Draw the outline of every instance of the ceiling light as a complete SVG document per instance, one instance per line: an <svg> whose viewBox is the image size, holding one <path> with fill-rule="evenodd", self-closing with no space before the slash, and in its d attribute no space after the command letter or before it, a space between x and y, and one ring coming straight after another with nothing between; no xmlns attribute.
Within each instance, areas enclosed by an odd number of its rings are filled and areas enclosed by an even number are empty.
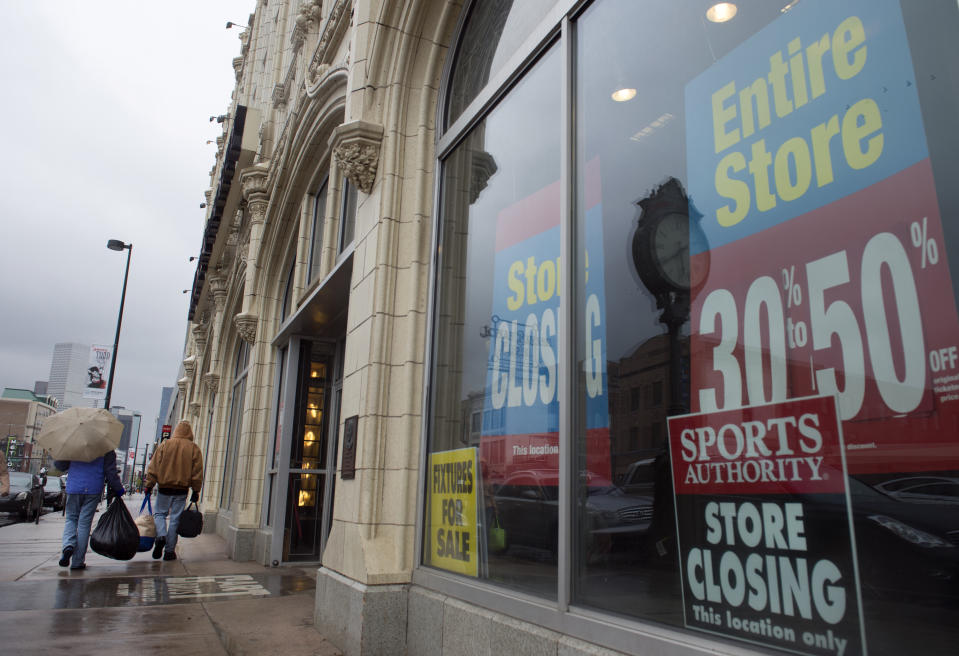
<svg viewBox="0 0 959 656"><path fill-rule="evenodd" d="M635 88L622 88L615 91L611 94L612 99L617 102L624 102L630 100L636 96L637 92Z"/></svg>
<svg viewBox="0 0 959 656"><path fill-rule="evenodd" d="M736 14L738 9L735 4L727 2L722 2L714 5L707 10L706 15L708 20L715 23L722 23L731 20Z"/></svg>

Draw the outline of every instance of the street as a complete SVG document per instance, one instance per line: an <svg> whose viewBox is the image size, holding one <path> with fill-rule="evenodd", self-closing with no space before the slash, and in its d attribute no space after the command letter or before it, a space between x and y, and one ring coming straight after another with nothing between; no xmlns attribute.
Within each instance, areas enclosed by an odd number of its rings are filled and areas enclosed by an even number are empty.
<svg viewBox="0 0 959 656"><path fill-rule="evenodd" d="M315 573L312 568L266 568L252 562L237 563L226 558L223 539L210 533L177 542L178 561L153 560L149 552L138 554L130 561L114 561L87 550L85 571L58 567L64 519L62 513L47 511L38 524L15 521L15 516L0 514L0 637L3 653L20 655L45 654L58 650L71 656L113 654L230 655L282 653L286 656L333 656L341 653L313 628ZM136 517L143 495L124 497L132 514Z"/></svg>

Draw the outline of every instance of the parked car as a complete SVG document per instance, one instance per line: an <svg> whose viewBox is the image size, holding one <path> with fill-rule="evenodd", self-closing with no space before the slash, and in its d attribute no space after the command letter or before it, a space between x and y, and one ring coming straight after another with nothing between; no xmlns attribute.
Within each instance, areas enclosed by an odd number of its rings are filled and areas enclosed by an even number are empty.
<svg viewBox="0 0 959 656"><path fill-rule="evenodd" d="M35 503L31 488L33 476L29 473L19 472L10 472L10 492L8 496L0 496L0 512L15 513L19 514L22 519L33 515L36 511Z"/></svg>
<svg viewBox="0 0 959 656"><path fill-rule="evenodd" d="M66 499L66 494L65 490L66 484L62 477L48 476L46 485L44 487L44 496L43 505L51 508L55 511L59 511L63 509Z"/></svg>

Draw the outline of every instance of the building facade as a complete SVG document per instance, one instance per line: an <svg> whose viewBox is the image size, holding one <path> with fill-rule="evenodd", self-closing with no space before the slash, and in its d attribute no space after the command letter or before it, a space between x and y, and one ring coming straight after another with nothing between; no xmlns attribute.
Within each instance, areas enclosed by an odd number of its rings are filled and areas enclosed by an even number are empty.
<svg viewBox="0 0 959 656"><path fill-rule="evenodd" d="M75 343L57 343L54 347L50 370L49 380L47 381L48 393L58 399L60 409L66 409L72 407L96 407L96 400L84 398L84 391L89 381L88 374L90 363L90 345Z"/></svg>
<svg viewBox="0 0 959 656"><path fill-rule="evenodd" d="M0 443L4 448L5 457L12 470L35 473L42 467L50 465L50 460L36 443L35 439L41 429L45 419L58 410L58 401L50 396L40 396L29 390L10 388L4 388L0 398Z"/></svg>
<svg viewBox="0 0 959 656"><path fill-rule="evenodd" d="M609 0L257 0L233 63L237 79L211 174L201 249L191 296L185 353L169 421L190 419L204 457L203 524L226 539L231 557L276 566L300 562L318 566L315 625L347 654L627 653L636 654L770 653L853 654L953 653L959 633L959 374L957 297L949 263L959 246L954 220L959 60L952 38L959 26L956 3L873 0L718 3Z"/></svg>

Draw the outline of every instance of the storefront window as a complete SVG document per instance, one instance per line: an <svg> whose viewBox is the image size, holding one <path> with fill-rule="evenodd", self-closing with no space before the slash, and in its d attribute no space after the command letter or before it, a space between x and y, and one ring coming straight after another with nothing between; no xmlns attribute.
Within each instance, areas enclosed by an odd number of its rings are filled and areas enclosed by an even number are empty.
<svg viewBox="0 0 959 656"><path fill-rule="evenodd" d="M220 496L220 506L226 509L231 508L236 477L235 473L238 459L239 441L245 402L246 385L249 362L250 349L248 344L241 339L237 349L237 354L234 362L233 379L225 461L223 485Z"/></svg>
<svg viewBox="0 0 959 656"><path fill-rule="evenodd" d="M577 317L585 317L578 345L579 458L576 503L575 599L610 611L694 628L784 649L825 654L803 636L835 636L855 652L907 654L921 626L925 654L953 651L959 585L959 497L929 493L907 497L898 486L957 483L956 400L946 391L953 366L943 358L959 335L939 203L933 175L955 169L955 154L931 160L927 144L938 137L924 121L920 95L926 93L935 114L955 105L935 78L956 53L930 53L931 68L914 67L908 32L920 35L930 18L915 9L909 25L896 2L795 3L786 11L768 3L741 3L731 21L713 22L695 4L665 3L656 13L635 2L596 2L577 22L578 241L588 254L578 265ZM803 537L778 541L774 519L797 512L785 525ZM650 389L652 404L632 413L634 391ZM594 480L602 443L609 443L605 474ZM660 431L668 417L690 413L697 417L670 422L669 437ZM803 397L824 397L823 410L814 403L783 403ZM758 637L749 622L772 632ZM828 430L830 413L842 430Z"/></svg>
<svg viewBox="0 0 959 656"><path fill-rule="evenodd" d="M501 70L543 16L558 0L491 0L474 3L458 48L450 84L447 118L447 126L457 119L492 77Z"/></svg>
<svg viewBox="0 0 959 656"><path fill-rule="evenodd" d="M295 269L295 261L290 263L287 272L283 295L281 305L280 318L281 322L287 318L292 310L293 306L294 275Z"/></svg>
<svg viewBox="0 0 959 656"><path fill-rule="evenodd" d="M558 409L556 369L556 315L559 303L556 263L559 253L559 111L560 57L554 51L543 57L499 107L474 129L444 164L444 219L440 259L432 439L430 460L433 480L426 539L431 564L474 576L483 576L542 595L555 596L558 507ZM488 543L490 529L509 535L510 545Z"/></svg>
<svg viewBox="0 0 959 656"><path fill-rule="evenodd" d="M959 635L959 317L951 260L959 256L959 190L953 181L959 164L959 58L951 40L959 27L956 3L911 3L877 0L710 3L598 0L583 7L574 2L561 36L573 70L550 72L552 113L528 89L552 60L541 61L472 129L443 161L435 310L424 564L453 571L430 550L442 521L461 526L454 492L436 496L470 466L456 452L474 447L480 490L496 499L499 519L482 529L484 506L473 504L484 547L477 574L510 588L539 589L574 608L609 613L624 627L636 619L769 649L808 654L953 654ZM538 121L504 152L494 147L495 121L507 119L522 130L527 112ZM527 565L566 536L568 541L548 579ZM572 362L569 398L550 394L552 364ZM554 281L571 280L573 296L561 306L543 302ZM571 223L572 263L557 257L563 219ZM503 499L541 509L511 525ZM568 315L574 328L568 355L552 339ZM539 520L568 512L572 519L568 537ZM560 470L552 445L570 448L571 470ZM552 165L555 160L571 162L569 190ZM562 111L563 79L571 80L569 115ZM535 423L515 424L528 407L539 407ZM560 408L572 419L570 434L559 434ZM455 63L449 90L453 108L458 72ZM563 197L572 199L570 217L560 216ZM503 242L504 220L519 237ZM518 366L499 371L505 353Z"/></svg>
<svg viewBox="0 0 959 656"><path fill-rule="evenodd" d="M351 184L347 178L343 178L342 183L342 195L340 211L341 223L341 227L339 237L338 253L342 252L352 243L354 239L357 205L357 190L355 186Z"/></svg>
<svg viewBox="0 0 959 656"><path fill-rule="evenodd" d="M309 266L308 283L312 283L320 274L324 227L324 217L326 209L327 195L327 180L325 179L313 197L310 246L309 255Z"/></svg>

